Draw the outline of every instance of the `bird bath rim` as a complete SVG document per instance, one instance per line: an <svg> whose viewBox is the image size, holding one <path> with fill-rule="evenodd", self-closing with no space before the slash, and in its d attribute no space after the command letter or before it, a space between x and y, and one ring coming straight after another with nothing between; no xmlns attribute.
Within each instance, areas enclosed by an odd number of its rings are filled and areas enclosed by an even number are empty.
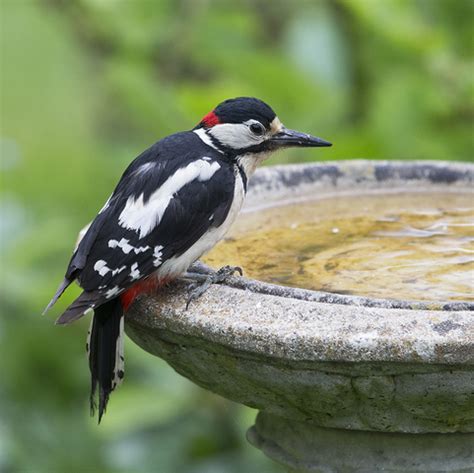
<svg viewBox="0 0 474 473"><path fill-rule="evenodd" d="M450 192L453 184L455 192L463 191L472 193L474 199L474 165L461 162L427 161L387 161L350 160L346 161L270 166L259 169L250 182L247 200L242 212L257 212L270 208L338 197L351 197L359 187L367 186L359 195L377 195L395 194L408 190L412 193L435 191ZM337 304L400 309L457 311L474 310L474 301L455 301L435 300L429 301L361 296L314 290L269 283L251 278L242 277L229 279L226 285L259 293L310 301ZM286 189L310 182L315 177L329 179L329 190L326 182L321 192L317 195L294 195L289 198L271 195L281 190L280 184L283 183ZM197 272L208 273L213 269L199 261L194 267ZM344 178L344 190L338 189L337 180ZM271 203L263 205L255 200L270 199ZM389 183L388 187L381 190L379 186L385 181ZM416 187L406 186L410 181L417 183ZM419 188L417 182L424 182L425 187ZM262 197L262 187L265 191ZM369 184L376 184L375 188Z"/></svg>
<svg viewBox="0 0 474 473"><path fill-rule="evenodd" d="M328 362L339 361L349 362L455 364L474 365L474 304L459 302L441 303L386 300L319 292L270 284L235 276L225 284L211 287L199 300L195 301L185 311L186 285L178 281L163 289L157 295L139 298L127 315L128 325L140 329L170 330L184 336L196 337L243 352L291 360ZM355 188L371 192L383 186L384 192L403 187L411 190L426 186L431 190L470 190L474 179L474 165L461 163L425 161L417 162L346 161L342 162L276 166L260 168L250 182L246 209L271 198L276 205L281 201L321 192L346 190Z"/></svg>

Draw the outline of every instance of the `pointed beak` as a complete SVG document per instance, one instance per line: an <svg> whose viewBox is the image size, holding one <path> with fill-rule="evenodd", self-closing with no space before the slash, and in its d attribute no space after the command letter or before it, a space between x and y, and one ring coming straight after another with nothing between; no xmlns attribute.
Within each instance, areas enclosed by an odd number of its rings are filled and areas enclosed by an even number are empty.
<svg viewBox="0 0 474 473"><path fill-rule="evenodd" d="M308 134L289 129L284 127L281 131L273 136L270 140L271 144L276 148L293 147L328 147L333 145L329 142L317 137L312 136Z"/></svg>

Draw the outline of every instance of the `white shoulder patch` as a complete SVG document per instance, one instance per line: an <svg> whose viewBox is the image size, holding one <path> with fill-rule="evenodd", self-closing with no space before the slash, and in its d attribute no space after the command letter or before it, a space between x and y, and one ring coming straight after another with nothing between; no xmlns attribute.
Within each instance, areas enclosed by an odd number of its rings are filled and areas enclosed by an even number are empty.
<svg viewBox="0 0 474 473"><path fill-rule="evenodd" d="M176 193L186 185L195 180L202 182L208 181L221 167L218 162L210 162L203 159L199 159L178 170L163 183L150 197L146 203L144 201L144 193L140 194L136 199L134 196L129 197L119 217L119 223L123 228L138 231L140 238L147 236L160 222L170 202L174 197Z"/></svg>
<svg viewBox="0 0 474 473"><path fill-rule="evenodd" d="M223 150L222 152L218 147L214 145L211 138L208 135L205 129L201 128L192 131L201 138L200 139L207 145L211 147L216 150L222 154L223 154Z"/></svg>

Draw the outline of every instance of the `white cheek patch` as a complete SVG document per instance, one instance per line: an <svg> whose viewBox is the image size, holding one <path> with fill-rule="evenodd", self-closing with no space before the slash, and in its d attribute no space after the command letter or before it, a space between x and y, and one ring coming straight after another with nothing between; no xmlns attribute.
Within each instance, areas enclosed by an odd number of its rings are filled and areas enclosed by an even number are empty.
<svg viewBox="0 0 474 473"><path fill-rule="evenodd" d="M186 185L195 180L202 182L208 181L221 167L218 162L210 162L203 159L199 159L178 170L163 183L150 197L146 203L144 201L144 196L143 192L137 199L133 196L129 197L119 217L119 223L123 228L138 231L140 238L147 236L160 222L170 202L175 197L173 196Z"/></svg>
<svg viewBox="0 0 474 473"><path fill-rule="evenodd" d="M254 135L250 130L247 124L234 124L226 123L213 126L209 131L210 134L225 146L235 149L241 149L257 145L265 140L265 135L259 136Z"/></svg>

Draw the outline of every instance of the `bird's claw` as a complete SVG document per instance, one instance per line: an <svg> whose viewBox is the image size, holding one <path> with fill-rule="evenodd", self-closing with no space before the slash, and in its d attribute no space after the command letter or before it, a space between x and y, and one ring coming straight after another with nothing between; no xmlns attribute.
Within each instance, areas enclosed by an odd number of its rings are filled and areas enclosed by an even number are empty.
<svg viewBox="0 0 474 473"><path fill-rule="evenodd" d="M202 283L196 282L193 283L189 286L190 292L186 305L186 310L187 310L191 302L201 297L208 289L212 284L222 283L226 281L229 277L233 276L236 272L243 276L242 268L236 266L232 266L226 265L217 271L210 274Z"/></svg>

